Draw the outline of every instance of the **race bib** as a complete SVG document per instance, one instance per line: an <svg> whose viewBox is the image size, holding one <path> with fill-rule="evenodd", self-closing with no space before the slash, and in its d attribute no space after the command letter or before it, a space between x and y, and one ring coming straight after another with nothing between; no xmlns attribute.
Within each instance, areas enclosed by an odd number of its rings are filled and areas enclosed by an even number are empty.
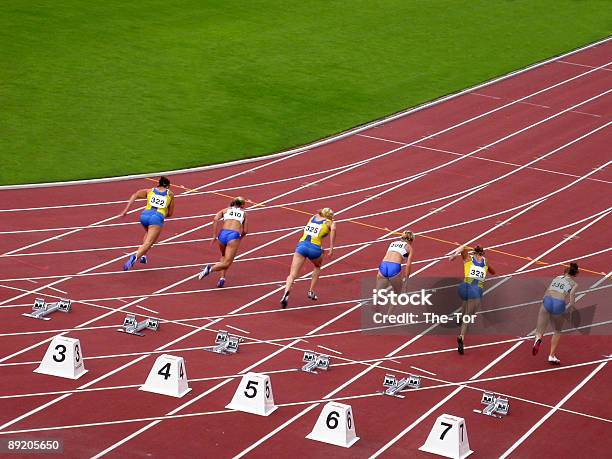
<svg viewBox="0 0 612 459"><path fill-rule="evenodd" d="M241 209L234 208L230 208L224 215L224 219L232 219L241 222L244 220L244 216L245 214L243 210Z"/></svg>
<svg viewBox="0 0 612 459"><path fill-rule="evenodd" d="M168 195L167 197L167 195L161 196L163 195L158 195L154 193L150 193L152 194L149 197L148 202L151 207L160 208L165 208L167 204Z"/></svg>
<svg viewBox="0 0 612 459"><path fill-rule="evenodd" d="M565 295L571 291L572 287L569 281L564 278L560 277L562 278L558 278L554 279L550 286L550 290L558 292Z"/></svg>
<svg viewBox="0 0 612 459"><path fill-rule="evenodd" d="M469 276L470 278L480 280L478 281L482 281L485 279L486 275L486 269L483 267L473 265L470 267Z"/></svg>
<svg viewBox="0 0 612 459"><path fill-rule="evenodd" d="M308 236L318 238L319 235L322 229L322 224L321 224L310 223L305 226L304 233Z"/></svg>
<svg viewBox="0 0 612 459"><path fill-rule="evenodd" d="M396 241L391 243L389 247L389 251L393 251L398 253L405 257L406 257L408 252L406 249L406 244L400 241Z"/></svg>

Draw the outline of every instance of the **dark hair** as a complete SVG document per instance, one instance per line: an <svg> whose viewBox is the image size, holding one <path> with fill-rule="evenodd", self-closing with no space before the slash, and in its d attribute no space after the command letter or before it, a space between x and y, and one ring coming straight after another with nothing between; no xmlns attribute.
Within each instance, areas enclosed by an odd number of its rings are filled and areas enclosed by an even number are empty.
<svg viewBox="0 0 612 459"><path fill-rule="evenodd" d="M170 185L170 181L167 177L163 176L159 177L158 186L168 188Z"/></svg>
<svg viewBox="0 0 612 459"><path fill-rule="evenodd" d="M573 262L572 261L567 269L566 267L566 273L570 275L571 276L576 276L579 272L579 268L577 263Z"/></svg>
<svg viewBox="0 0 612 459"><path fill-rule="evenodd" d="M484 248L482 246L478 245L474 248L473 253L483 256L481 255L484 255Z"/></svg>

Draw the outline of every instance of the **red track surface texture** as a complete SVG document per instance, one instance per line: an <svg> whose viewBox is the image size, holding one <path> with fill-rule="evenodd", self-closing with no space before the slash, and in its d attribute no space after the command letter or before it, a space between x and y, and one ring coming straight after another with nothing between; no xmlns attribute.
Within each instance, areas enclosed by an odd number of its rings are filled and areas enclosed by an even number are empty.
<svg viewBox="0 0 612 459"><path fill-rule="evenodd" d="M563 337L558 354L564 365L554 369L547 365L548 337L539 356L530 356L531 341L514 335L468 336L466 355L457 355L451 335L376 336L360 332L360 280L373 277L391 231L408 227L416 232L414 276L459 276L460 264L443 258L460 243L479 243L490 248L489 258L500 274L552 277L563 269L558 265L577 258L584 268L579 289L601 288L579 299L578 308L609 298L611 201L612 43L606 42L315 148L283 157L172 176L177 196L175 217L167 221L161 242L150 252L150 264L123 273L120 265L141 236L136 210L124 219L114 218L134 189L151 185L144 179L2 191L0 245L0 438L62 438L67 457L331 457L429 457L419 449L438 415L445 413L465 417L474 457L569 457L588 451L591 457L608 457L612 444L611 365L610 312L596 316L590 335L575 333ZM288 310L278 310L278 299L299 231L308 214L325 205L338 212L338 248L323 270L317 304L305 299L306 282L297 282ZM251 234L244 240L224 290L215 289L213 279L197 280L198 267L217 258L217 251L209 244L211 215L239 193L260 204L250 211ZM306 439L327 399L352 405L359 441L349 450ZM80 339L89 373L75 381L33 373L53 337L59 334ZM156 357L163 352L184 357L192 391L180 399L139 391ZM246 371L270 374L278 409L268 418L225 409ZM37 297L52 299L67 296L74 301L73 311L42 322L21 316ZM383 375L421 374L424 385L401 400L380 395ZM114 332L127 312L162 319L160 330L140 338ZM484 389L508 395L512 409L503 421L475 413ZM221 328L246 338L237 356L222 356L203 351ZM305 349L331 354L332 370L315 376L296 371ZM531 296L517 292L516 304L533 302L523 308L536 312L542 292Z"/></svg>

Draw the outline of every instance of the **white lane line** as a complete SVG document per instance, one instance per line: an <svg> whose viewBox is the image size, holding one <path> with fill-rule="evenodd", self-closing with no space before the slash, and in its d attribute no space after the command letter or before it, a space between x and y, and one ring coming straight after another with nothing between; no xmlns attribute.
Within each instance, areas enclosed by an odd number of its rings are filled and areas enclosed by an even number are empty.
<svg viewBox="0 0 612 459"><path fill-rule="evenodd" d="M325 350L339 355L343 355L343 353L337 350L327 347L321 345L317 345L317 347L318 347Z"/></svg>
<svg viewBox="0 0 612 459"><path fill-rule="evenodd" d="M459 97L472 92L538 68L576 54L591 48L606 44L612 37L607 37L560 55L552 57L468 88L453 94L448 95L420 105L391 115L347 131L295 149L254 158L250 158L219 164L152 173L130 175L97 179L33 184L0 186L0 190L62 186L76 184L106 183L116 181L123 181L138 178L145 178L153 176L168 175L205 171L262 161L269 161L276 158L282 159L288 155L293 156L356 134L365 130L376 127L425 109ZM588 66L595 70L601 69L598 67Z"/></svg>
<svg viewBox="0 0 612 459"><path fill-rule="evenodd" d="M595 368L591 373L578 384L544 416L538 421L518 440L500 456L500 459L504 459L510 455L514 451L536 430L548 419L556 412L575 394L595 376L599 371L603 369L607 362L603 362Z"/></svg>
<svg viewBox="0 0 612 459"><path fill-rule="evenodd" d="M137 305L136 307L152 313L157 315L161 314L159 312L148 308L143 306Z"/></svg>
<svg viewBox="0 0 612 459"><path fill-rule="evenodd" d="M229 325L226 325L227 328L230 328L238 331L242 333L248 334L252 333L243 329L241 329L237 327Z"/></svg>
<svg viewBox="0 0 612 459"><path fill-rule="evenodd" d="M431 372L415 366L410 366L410 368L412 368L418 371L434 376L436 376L436 373Z"/></svg>
<svg viewBox="0 0 612 459"><path fill-rule="evenodd" d="M493 99L499 100L503 99L501 97L489 95L481 93L474 92L470 92L469 94Z"/></svg>
<svg viewBox="0 0 612 459"><path fill-rule="evenodd" d="M66 295L69 293L65 291L51 286L49 287L48 288L50 289L60 293Z"/></svg>
<svg viewBox="0 0 612 459"><path fill-rule="evenodd" d="M572 113L580 114L589 116L594 117L601 118L602 116L603 115L595 114L591 113L582 111L574 110L573 109Z"/></svg>

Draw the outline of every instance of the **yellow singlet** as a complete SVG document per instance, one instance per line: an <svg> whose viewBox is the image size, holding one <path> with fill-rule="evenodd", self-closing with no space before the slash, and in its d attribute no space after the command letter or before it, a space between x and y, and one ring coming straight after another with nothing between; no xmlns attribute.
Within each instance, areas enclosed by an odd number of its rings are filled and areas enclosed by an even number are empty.
<svg viewBox="0 0 612 459"><path fill-rule="evenodd" d="M464 263L464 282L471 284L477 283L480 288L483 288L488 268L487 262L485 258L480 262L476 261L475 257L470 257L470 259Z"/></svg>
<svg viewBox="0 0 612 459"><path fill-rule="evenodd" d="M163 193L154 188L148 192L147 197L147 203L144 210L152 210L156 211L160 213L165 217L167 213L170 202L172 198L169 194L168 189Z"/></svg>
<svg viewBox="0 0 612 459"><path fill-rule="evenodd" d="M322 241L324 237L328 234L330 230L326 223L330 221L326 219L317 222L317 216L313 216L306 226L305 226L303 234L299 241L302 242L309 242L320 247L322 246Z"/></svg>

